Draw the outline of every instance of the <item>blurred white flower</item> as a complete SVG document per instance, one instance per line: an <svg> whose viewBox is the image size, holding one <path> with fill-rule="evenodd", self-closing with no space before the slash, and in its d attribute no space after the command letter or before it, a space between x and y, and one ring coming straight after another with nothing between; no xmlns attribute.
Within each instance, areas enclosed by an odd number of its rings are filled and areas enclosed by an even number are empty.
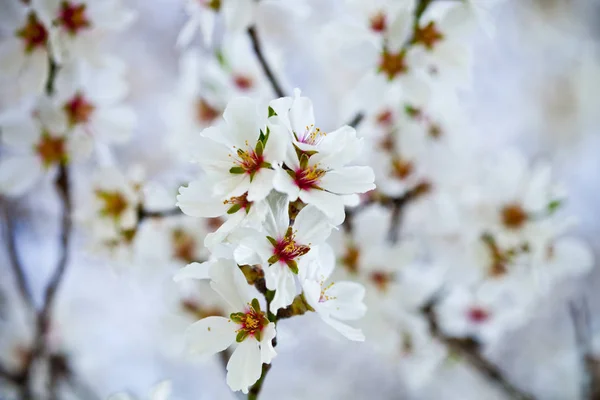
<svg viewBox="0 0 600 400"><path fill-rule="evenodd" d="M172 389L171 390L172 385L170 381L163 381L155 386L152 390L150 396L146 398L149 400L168 400L170 396ZM136 400L136 397L126 393L118 393L110 396L107 400Z"/></svg>

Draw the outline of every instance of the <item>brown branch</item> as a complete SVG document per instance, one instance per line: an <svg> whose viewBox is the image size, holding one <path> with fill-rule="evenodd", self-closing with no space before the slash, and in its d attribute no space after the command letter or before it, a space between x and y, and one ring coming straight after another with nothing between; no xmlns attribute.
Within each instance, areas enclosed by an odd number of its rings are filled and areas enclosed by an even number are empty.
<svg viewBox="0 0 600 400"><path fill-rule="evenodd" d="M449 337L443 334L439 328L434 310L435 300L422 307L421 312L428 321L430 334L453 352L461 356L461 358L483 375L491 383L506 393L511 399L520 400L535 400L534 396L524 391L517 387L508 380L500 369L481 355L478 343L472 339L462 339Z"/></svg>
<svg viewBox="0 0 600 400"><path fill-rule="evenodd" d="M255 27L251 25L247 31L252 43L252 46L264 73L269 81L274 91L278 97L285 97L285 93L270 67L264 55Z"/></svg>
<svg viewBox="0 0 600 400"><path fill-rule="evenodd" d="M157 211L153 211L145 210L144 208L140 208L138 212L138 220L141 221L147 218L162 218L166 217L182 215L182 211L178 208L168 209L170 210Z"/></svg>
<svg viewBox="0 0 600 400"><path fill-rule="evenodd" d="M15 236L15 227L13 219L8 209L8 205L7 201L3 201L3 206L5 225L4 234L7 246L7 250L12 270L15 277L20 295L28 306L33 307L34 305L33 299L25 274L18 252Z"/></svg>

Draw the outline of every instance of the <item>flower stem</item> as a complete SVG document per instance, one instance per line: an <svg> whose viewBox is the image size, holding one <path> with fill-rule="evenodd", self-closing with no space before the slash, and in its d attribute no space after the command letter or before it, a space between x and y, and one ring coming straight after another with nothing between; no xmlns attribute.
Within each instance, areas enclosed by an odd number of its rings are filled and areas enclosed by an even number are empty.
<svg viewBox="0 0 600 400"><path fill-rule="evenodd" d="M247 399L250 400L257 400L262 388L264 381L265 378L271 368L271 364L264 364L263 363L262 368L261 376L257 382L250 388Z"/></svg>

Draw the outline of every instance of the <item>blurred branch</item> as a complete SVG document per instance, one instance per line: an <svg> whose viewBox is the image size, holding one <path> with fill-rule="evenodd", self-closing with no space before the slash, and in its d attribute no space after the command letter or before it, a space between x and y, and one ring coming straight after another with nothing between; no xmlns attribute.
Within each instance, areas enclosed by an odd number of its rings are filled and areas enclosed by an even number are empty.
<svg viewBox="0 0 600 400"><path fill-rule="evenodd" d="M5 223L4 235L7 246L7 250L11 266L17 282L18 289L23 299L29 306L33 307L33 299L18 252L15 237L15 225L12 216L8 209L8 202L3 198L2 205Z"/></svg>
<svg viewBox="0 0 600 400"><path fill-rule="evenodd" d="M519 400L534 400L535 398L530 394L520 389L508 381L500 369L481 355L478 343L472 339L461 339L449 337L444 335L439 328L434 310L435 299L422 308L421 312L428 321L430 334L453 352L457 354L465 361L484 376L492 383L506 394L512 399Z"/></svg>
<svg viewBox="0 0 600 400"><path fill-rule="evenodd" d="M253 49L264 72L278 98L279 97L285 97L285 94L280 84L276 78L267 61L264 55L255 27L251 25L247 31L249 36L251 40Z"/></svg>
<svg viewBox="0 0 600 400"><path fill-rule="evenodd" d="M579 354L583 371L582 388L583 398L591 400L600 400L600 361L592 353L592 333L589 309L589 305L586 299L582 297L577 304L575 301L569 302L569 313L573 323L576 344Z"/></svg>
<svg viewBox="0 0 600 400"><path fill-rule="evenodd" d="M141 221L147 218L162 218L166 217L182 215L181 209L177 208L170 209L161 211L151 211L140 208L138 212L138 219Z"/></svg>

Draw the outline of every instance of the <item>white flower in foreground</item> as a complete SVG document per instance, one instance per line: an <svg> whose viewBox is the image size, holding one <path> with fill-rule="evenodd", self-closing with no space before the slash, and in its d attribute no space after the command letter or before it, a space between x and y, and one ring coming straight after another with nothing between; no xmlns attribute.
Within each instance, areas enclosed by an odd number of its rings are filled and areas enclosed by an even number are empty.
<svg viewBox="0 0 600 400"><path fill-rule="evenodd" d="M284 157L286 140L285 133L276 125L267 125L267 108L261 109L257 101L249 98L240 97L232 100L227 107L223 115L224 123L204 130L201 137L196 141L194 149L194 159L199 163L213 183L212 193L227 198L237 197L247 194L247 201L258 201L264 199L273 187L273 180L275 173L273 166Z"/></svg>
<svg viewBox="0 0 600 400"><path fill-rule="evenodd" d="M168 400L172 390L172 385L170 381L163 381L155 386L152 390L149 397L146 398L149 400ZM118 393L111 396L107 400L134 400L137 398L127 393Z"/></svg>
<svg viewBox="0 0 600 400"><path fill-rule="evenodd" d="M354 328L340 321L356 320L363 317L366 312L366 307L363 301L366 289L358 283L347 281L325 283L332 273L335 266L334 253L328 250L319 260L313 260L306 268L301 271L303 292L304 297L307 302L322 319L326 323L351 340L358 341L364 341L364 336L360 329Z"/></svg>
<svg viewBox="0 0 600 400"><path fill-rule="evenodd" d="M48 41L49 37L48 28L33 10L22 7L11 21L16 21L13 30L13 34L3 39L0 43L0 72L8 79L16 79L19 90L19 95L39 94L43 92L49 73L49 62Z"/></svg>
<svg viewBox="0 0 600 400"><path fill-rule="evenodd" d="M190 278L204 279L210 276L211 282L211 287L223 297L236 312L231 313L229 318L214 316L205 318L191 325L186 332L188 346L193 353L209 355L225 350L235 342L239 343L231 355L227 367L227 383L232 390L247 393L250 386L254 384L260 377L263 362L269 364L276 354L271 341L276 335L275 324L269 321L265 312L261 308L258 299L252 296L249 286L243 273L233 260L220 259L216 261L199 264L192 264L182 270L175 276L175 280Z"/></svg>
<svg viewBox="0 0 600 400"><path fill-rule="evenodd" d="M345 166L356 159L362 147L362 141L356 137L356 131L347 125L328 134L315 127L312 103L308 99L299 97L297 92L295 99L283 98L272 103L281 123L286 126L293 141L288 141L283 164L276 168L274 183L275 189L288 195L290 201L301 200L307 204L313 204L327 215L336 225L341 223L345 216L344 208L345 196L366 192L375 188L373 170L368 166Z"/></svg>
<svg viewBox="0 0 600 400"><path fill-rule="evenodd" d="M58 166L67 164L78 153L75 144L67 134L67 127L50 100L44 97L40 99L33 110L29 113L16 110L3 116L0 126L2 130L2 142L7 145L7 153L0 161L0 192L9 195L19 195L29 190L44 174L54 174Z"/></svg>
<svg viewBox="0 0 600 400"><path fill-rule="evenodd" d="M225 31L233 33L239 33L246 29L252 22L254 18L254 4L253 0L186 0L186 11L189 16L189 19L180 32L177 39L177 47L187 47L191 42L198 29L200 28L205 47L212 45L213 33L219 13L223 14L225 21Z"/></svg>
<svg viewBox="0 0 600 400"><path fill-rule="evenodd" d="M240 245L235 251L236 262L241 265L261 264L265 274L265 280L267 288L276 292L271 304L271 312L276 313L278 309L288 306L292 303L297 293L296 284L296 277L307 261L305 255L310 252L309 258L315 255L318 251L317 246L322 245L330 234L333 227L324 214L314 206L309 205L303 208L297 215L292 225L290 225L289 204L286 196L274 193L267 198L269 208L264 223L264 232L253 234L242 240Z"/></svg>

